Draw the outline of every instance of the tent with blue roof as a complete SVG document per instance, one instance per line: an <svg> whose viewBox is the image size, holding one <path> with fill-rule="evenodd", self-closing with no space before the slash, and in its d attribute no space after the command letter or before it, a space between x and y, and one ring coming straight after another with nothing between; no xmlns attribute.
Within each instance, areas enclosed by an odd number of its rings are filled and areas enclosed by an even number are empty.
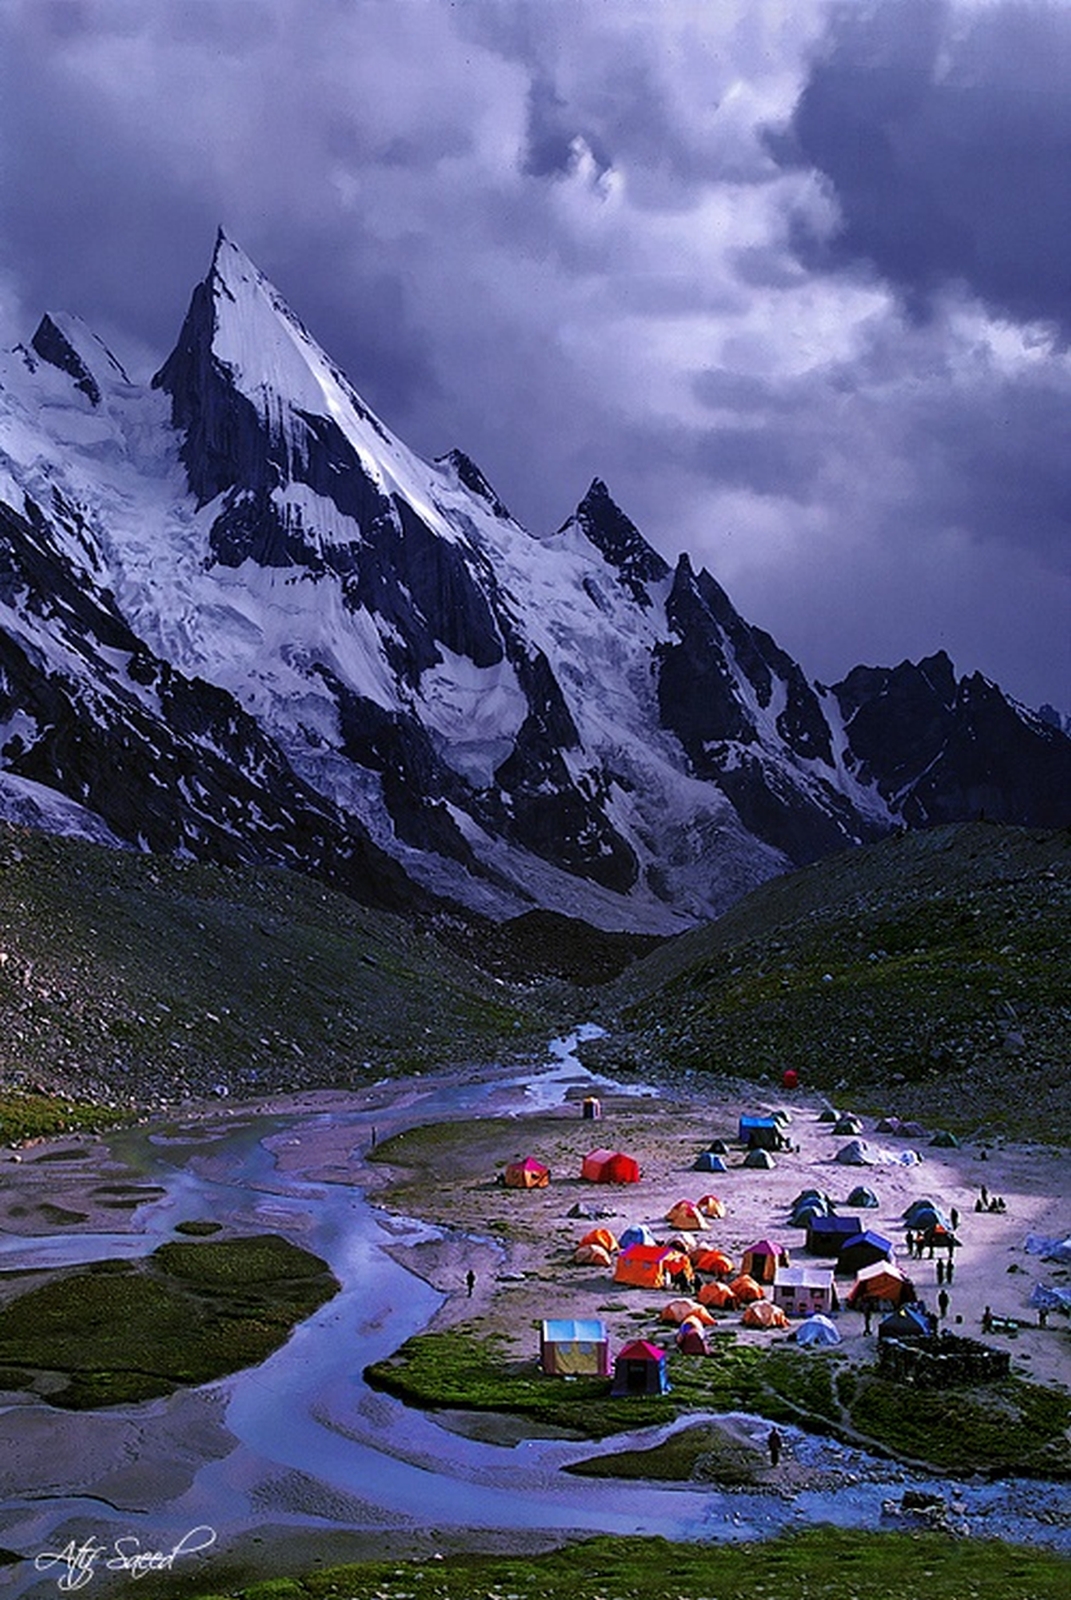
<svg viewBox="0 0 1071 1600"><path fill-rule="evenodd" d="M552 1375L572 1376L583 1375L606 1376L611 1372L607 1325L599 1318L586 1319L549 1319L540 1323L540 1365L543 1372Z"/></svg>

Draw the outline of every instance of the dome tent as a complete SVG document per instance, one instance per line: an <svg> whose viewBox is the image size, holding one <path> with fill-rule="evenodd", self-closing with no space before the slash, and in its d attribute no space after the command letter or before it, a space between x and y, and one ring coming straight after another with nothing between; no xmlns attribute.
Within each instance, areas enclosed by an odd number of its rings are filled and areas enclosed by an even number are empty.
<svg viewBox="0 0 1071 1600"><path fill-rule="evenodd" d="M847 1199L846 1204L850 1206L859 1207L866 1209L878 1208L880 1203L877 1196L873 1190L863 1185L858 1185L852 1190Z"/></svg>
<svg viewBox="0 0 1071 1600"><path fill-rule="evenodd" d="M776 1166L776 1162L769 1150L759 1147L754 1147L749 1150L742 1164L745 1168L771 1169Z"/></svg>
<svg viewBox="0 0 1071 1600"><path fill-rule="evenodd" d="M797 1344L804 1347L812 1345L832 1346L841 1343L841 1335L835 1323L820 1313L807 1317L797 1328L795 1336Z"/></svg>
<svg viewBox="0 0 1071 1600"><path fill-rule="evenodd" d="M693 1166L693 1171L705 1171L722 1172L726 1171L726 1164L720 1155L707 1150L700 1153Z"/></svg>
<svg viewBox="0 0 1071 1600"><path fill-rule="evenodd" d="M621 1234L619 1240L619 1247L623 1250L635 1245L654 1246L656 1242L654 1235L645 1224L631 1224Z"/></svg>

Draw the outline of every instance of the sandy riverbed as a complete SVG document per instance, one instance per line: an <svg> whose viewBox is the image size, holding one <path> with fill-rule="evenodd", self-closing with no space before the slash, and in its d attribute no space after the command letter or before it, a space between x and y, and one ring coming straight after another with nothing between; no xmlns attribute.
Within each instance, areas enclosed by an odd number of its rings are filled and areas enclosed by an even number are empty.
<svg viewBox="0 0 1071 1600"><path fill-rule="evenodd" d="M1071 1179L1065 1157L1041 1144L938 1149L914 1140L924 1158L921 1166L844 1167L832 1159L842 1143L818 1117L820 1103L805 1096L771 1103L759 1089L725 1096L603 1093L600 1122L582 1120L579 1097L588 1086L579 1071L533 1104L521 1085L503 1086L483 1117L407 1136L407 1159L421 1163L403 1170L390 1163L392 1134L419 1127L428 1079L378 1085L359 1094L319 1093L257 1105L191 1110L188 1122L204 1131L197 1167L212 1175L212 1127L263 1112L295 1119L269 1141L281 1178L366 1185L385 1208L424 1217L445 1229L441 1236L391 1247L392 1253L444 1295L436 1326L480 1316L485 1329L501 1327L530 1340L534 1359L538 1318L601 1315L610 1323L614 1347L644 1331L635 1314L646 1307L656 1316L657 1297L613 1287L607 1272L571 1265L572 1248L590 1224L567 1216L578 1200L606 1208L611 1229L643 1221L668 1238L665 1213L674 1201L713 1192L725 1201L728 1216L713 1226L708 1238L734 1255L764 1235L799 1251L803 1235L785 1226L789 1202L801 1188L816 1186L841 1199L860 1181L877 1191L881 1207L861 1213L863 1224L891 1237L905 1266L902 1213L912 1199L927 1194L961 1214L948 1326L977 1337L984 1306L1026 1324L1010 1344L1014 1371L1049 1385L1071 1386L1071 1336L1066 1318L1053 1314L1042 1329L1027 1302L1034 1282L1068 1283L1068 1275L1022 1250L1027 1233L1066 1237L1071 1231ZM77 1460L57 1449L54 1416L45 1451L39 1412L6 1414L7 1470L22 1494L68 1495L106 1490L115 1504L162 1505L174 1499L202 1459L225 1456L231 1446L216 1391L192 1392L141 1410L134 1444L130 1429L102 1413L89 1452L82 1443ZM79 1137L46 1142L0 1156L0 1240L75 1233L139 1234L152 1196L100 1139ZM787 1104L794 1151L778 1156L774 1170L745 1170L733 1141L740 1113ZM625 1150L640 1160L643 1181L627 1188L602 1188L579 1180L580 1160L596 1144ZM533 1154L552 1168L550 1187L526 1192L505 1189L497 1180L507 1161ZM730 1144L727 1173L694 1173L694 1155L716 1137ZM847 1312L839 1318L848 1353L868 1360L873 1348L859 1316ZM244 1230L272 1224L270 1185L257 1212L217 1218ZM936 1302L935 1262L910 1266L921 1294ZM978 1214L973 1208L982 1184L1007 1202L1003 1214ZM903 1147L865 1121L865 1137L886 1149ZM28 1280L0 1276L0 1294L18 1293ZM743 1331L742 1339L761 1341L785 1336ZM464 1283L469 1266L477 1273L471 1299ZM807 1487L806 1470L793 1472L793 1486Z"/></svg>

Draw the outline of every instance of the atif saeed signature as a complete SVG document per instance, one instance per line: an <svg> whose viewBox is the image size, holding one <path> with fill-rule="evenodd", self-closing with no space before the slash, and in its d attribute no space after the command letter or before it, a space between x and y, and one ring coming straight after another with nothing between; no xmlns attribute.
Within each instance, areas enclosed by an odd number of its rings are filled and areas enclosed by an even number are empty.
<svg viewBox="0 0 1071 1600"><path fill-rule="evenodd" d="M143 1550L140 1539L132 1535L116 1539L110 1546L99 1542L91 1536L78 1545L73 1539L60 1550L40 1552L35 1559L35 1569L40 1572L58 1569L57 1589L67 1592L84 1588L99 1570L124 1571L136 1580L152 1572L171 1570L179 1558L203 1552L216 1542L216 1531L207 1525L200 1525L187 1533L168 1550Z"/></svg>

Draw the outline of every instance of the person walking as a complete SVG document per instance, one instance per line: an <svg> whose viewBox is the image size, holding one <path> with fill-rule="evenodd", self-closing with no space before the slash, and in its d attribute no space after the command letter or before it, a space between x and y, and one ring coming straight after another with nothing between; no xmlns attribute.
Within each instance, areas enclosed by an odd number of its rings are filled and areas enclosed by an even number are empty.
<svg viewBox="0 0 1071 1600"><path fill-rule="evenodd" d="M946 1290L942 1288L938 1295L938 1304L940 1321L944 1321L947 1315L949 1304L949 1296Z"/></svg>
<svg viewBox="0 0 1071 1600"><path fill-rule="evenodd" d="M773 1427L767 1437L767 1445L771 1466L777 1468L782 1453L783 1439L778 1429Z"/></svg>
<svg viewBox="0 0 1071 1600"><path fill-rule="evenodd" d="M469 1268L466 1274L467 1297L471 1298L472 1296L476 1280L476 1275L472 1268Z"/></svg>
<svg viewBox="0 0 1071 1600"><path fill-rule="evenodd" d="M947 1284L952 1285L955 1267L954 1259L950 1257L945 1270L945 1276Z"/></svg>
<svg viewBox="0 0 1071 1600"><path fill-rule="evenodd" d="M944 1263L942 1259L938 1258L936 1265L936 1274L937 1282L939 1286L943 1285L945 1273Z"/></svg>

